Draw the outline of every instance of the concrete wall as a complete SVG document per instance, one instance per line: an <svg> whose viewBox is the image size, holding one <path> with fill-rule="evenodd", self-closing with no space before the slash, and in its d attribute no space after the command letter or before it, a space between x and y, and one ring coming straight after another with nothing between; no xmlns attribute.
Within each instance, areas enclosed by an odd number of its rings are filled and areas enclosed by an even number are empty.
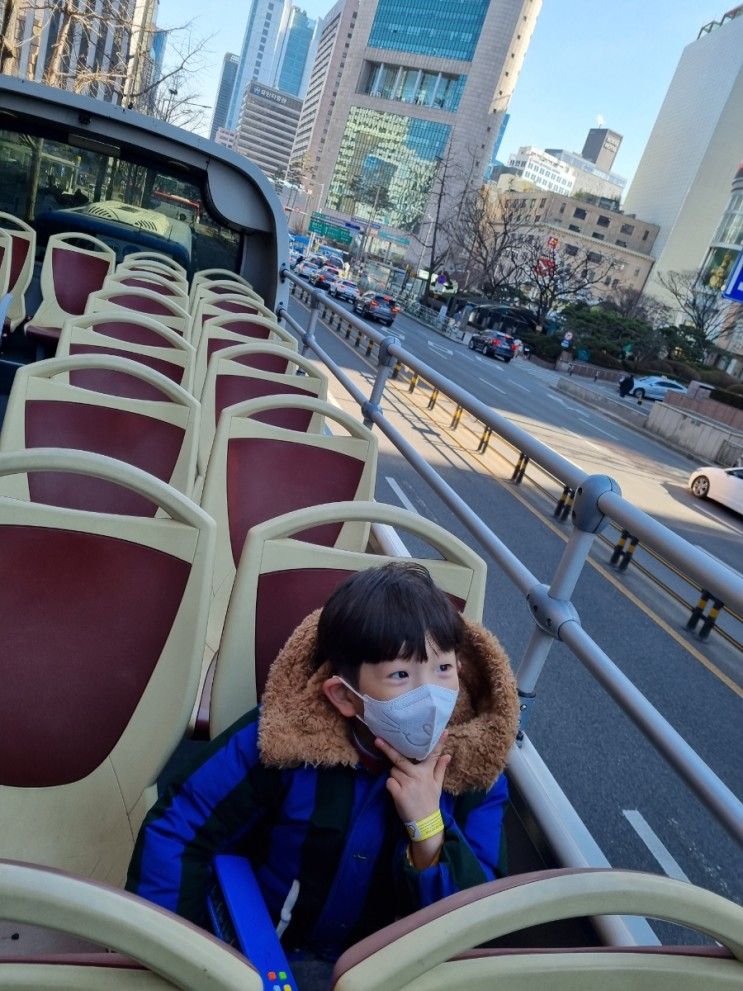
<svg viewBox="0 0 743 991"><path fill-rule="evenodd" d="M693 396L669 392L664 401L680 409L726 425L736 431L743 432L743 410L709 398L705 398L708 394L705 390Z"/></svg>
<svg viewBox="0 0 743 991"><path fill-rule="evenodd" d="M743 433L685 411L664 402L654 404L647 419L646 429L699 458L702 463L719 463L731 466L737 464L737 458L743 454Z"/></svg>

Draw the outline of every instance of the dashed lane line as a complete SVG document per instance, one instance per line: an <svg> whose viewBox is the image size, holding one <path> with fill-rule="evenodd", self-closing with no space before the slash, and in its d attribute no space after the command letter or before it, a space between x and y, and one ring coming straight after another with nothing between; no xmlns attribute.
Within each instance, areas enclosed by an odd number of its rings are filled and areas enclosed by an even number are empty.
<svg viewBox="0 0 743 991"><path fill-rule="evenodd" d="M690 880L673 856L647 822L642 814L637 810L623 810L623 814L668 877L686 882Z"/></svg>
<svg viewBox="0 0 743 991"><path fill-rule="evenodd" d="M507 391L495 385L490 381L478 376L479 380L481 381L496 391L504 395L507 395Z"/></svg>
<svg viewBox="0 0 743 991"><path fill-rule="evenodd" d="M385 479L388 484L399 500L403 507L412 512L420 515L419 511L408 497L394 478L386 475Z"/></svg>

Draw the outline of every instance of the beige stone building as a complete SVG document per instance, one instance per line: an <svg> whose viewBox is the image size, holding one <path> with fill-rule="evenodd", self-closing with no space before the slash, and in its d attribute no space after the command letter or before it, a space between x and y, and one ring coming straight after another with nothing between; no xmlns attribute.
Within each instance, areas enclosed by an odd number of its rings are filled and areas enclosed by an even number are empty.
<svg viewBox="0 0 743 991"><path fill-rule="evenodd" d="M330 11L341 14L310 139L304 147L313 83L311 80L292 158L304 157L313 190L311 207L345 220L353 218L363 226L377 223L407 243L410 259L419 257L436 210L437 175L446 160L451 203L457 203L455 182L479 181L487 166L539 13L542 0L471 0L466 5L454 0L349 0ZM322 33L316 60L324 58Z"/></svg>
<svg viewBox="0 0 743 991"><path fill-rule="evenodd" d="M586 199L549 193L536 188L509 191L504 183L493 191L504 207L513 209L532 221L539 230L544 232L545 241L552 237L557 239L557 250L570 256L582 251L591 252L597 265L612 260L613 266L602 283L590 287L591 294L599 298L613 294L617 289L624 288L643 291L654 263L651 252L659 230L658 225L641 220L633 216L609 209L600 202L592 203Z"/></svg>

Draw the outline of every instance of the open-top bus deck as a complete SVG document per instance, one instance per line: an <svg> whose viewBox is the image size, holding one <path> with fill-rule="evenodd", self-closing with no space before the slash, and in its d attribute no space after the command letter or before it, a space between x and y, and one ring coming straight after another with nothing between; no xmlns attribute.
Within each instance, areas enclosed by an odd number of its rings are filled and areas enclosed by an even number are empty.
<svg viewBox="0 0 743 991"><path fill-rule="evenodd" d="M0 381L4 418L0 446L0 724L0 982L14 986L250 988L294 986L271 925L257 944L244 912L260 913L257 901L234 905L230 891L215 896L214 929L254 962L119 890L139 824L174 762L256 703L272 658L295 625L350 571L413 554L472 619L481 620L486 601L515 594L521 604L519 653L512 656L523 720L508 763L508 877L399 924L342 957L334 982L338 989L472 987L743 987L743 911L739 904L743 806L731 787L692 748L586 630L574 601L579 581L607 525L617 525L736 617L743 617L743 578L630 503L607 474L590 475L343 307L307 289L287 268L288 234L279 200L258 167L210 142L116 107L7 78L0 85L0 302L4 323ZM669 767L698 802L722 862L717 892L645 871L646 863L613 865L551 771L550 745L536 751L527 723L541 705L540 678L558 643L655 750L648 767L673 814L678 789ZM430 408L446 396L454 407L453 427L466 412L483 426L483 451L496 436L518 451L512 484L536 468L556 482L565 543L552 568L535 555L528 533L502 532L475 513L456 486L464 471L443 471L409 429L417 414L403 396L424 380L430 389ZM394 457L411 467L464 539L410 511L374 501L377 457ZM290 457L228 465L232 442L260 439L287 444L296 433ZM315 490L316 467L340 453L354 470ZM180 202L200 205L186 223L161 206ZM709 732L723 734L740 750L740 727L716 726L711 713ZM607 777L621 778L622 754L606 753ZM363 352L375 371L362 376L347 355ZM86 940L126 955L91 953L73 939ZM486 942L492 949L452 958ZM245 899L250 868L237 885ZM570 722L587 703L576 698ZM159 975L144 985L143 967ZM53 942L46 928L67 934Z"/></svg>

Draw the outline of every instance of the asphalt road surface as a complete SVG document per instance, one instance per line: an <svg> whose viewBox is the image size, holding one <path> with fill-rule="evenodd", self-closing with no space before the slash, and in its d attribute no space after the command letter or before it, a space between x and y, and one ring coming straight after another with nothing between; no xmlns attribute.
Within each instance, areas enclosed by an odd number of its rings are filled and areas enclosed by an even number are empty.
<svg viewBox="0 0 743 991"><path fill-rule="evenodd" d="M528 733L613 865L669 873L743 901L743 854L567 649L557 642L547 659L528 727ZM400 314L392 330L406 348L586 470L614 475L629 499L733 568L743 559L743 528L739 517L711 504L699 505L684 486L694 464L641 432L554 391L557 374L519 358L506 364L483 357ZM619 576L608 565L609 548L598 545L572 597L586 630L737 795L743 790L743 748L740 730L743 714L743 665L740 652L713 636L706 645L682 629L688 614L633 568ZM516 487L510 482L511 466L494 450L485 459L474 454L481 427L464 419L455 436L425 411L427 395L413 405L404 385L388 387L382 409L399 429L542 582L551 580L570 528L552 519L553 500L533 483ZM477 547L469 533L381 434L376 499L413 509ZM517 663L533 626L524 600L490 559L485 619ZM368 394L374 374L373 362L320 324L317 340ZM304 324L307 310L293 298L289 310ZM332 391L343 407L354 408L340 386Z"/></svg>

